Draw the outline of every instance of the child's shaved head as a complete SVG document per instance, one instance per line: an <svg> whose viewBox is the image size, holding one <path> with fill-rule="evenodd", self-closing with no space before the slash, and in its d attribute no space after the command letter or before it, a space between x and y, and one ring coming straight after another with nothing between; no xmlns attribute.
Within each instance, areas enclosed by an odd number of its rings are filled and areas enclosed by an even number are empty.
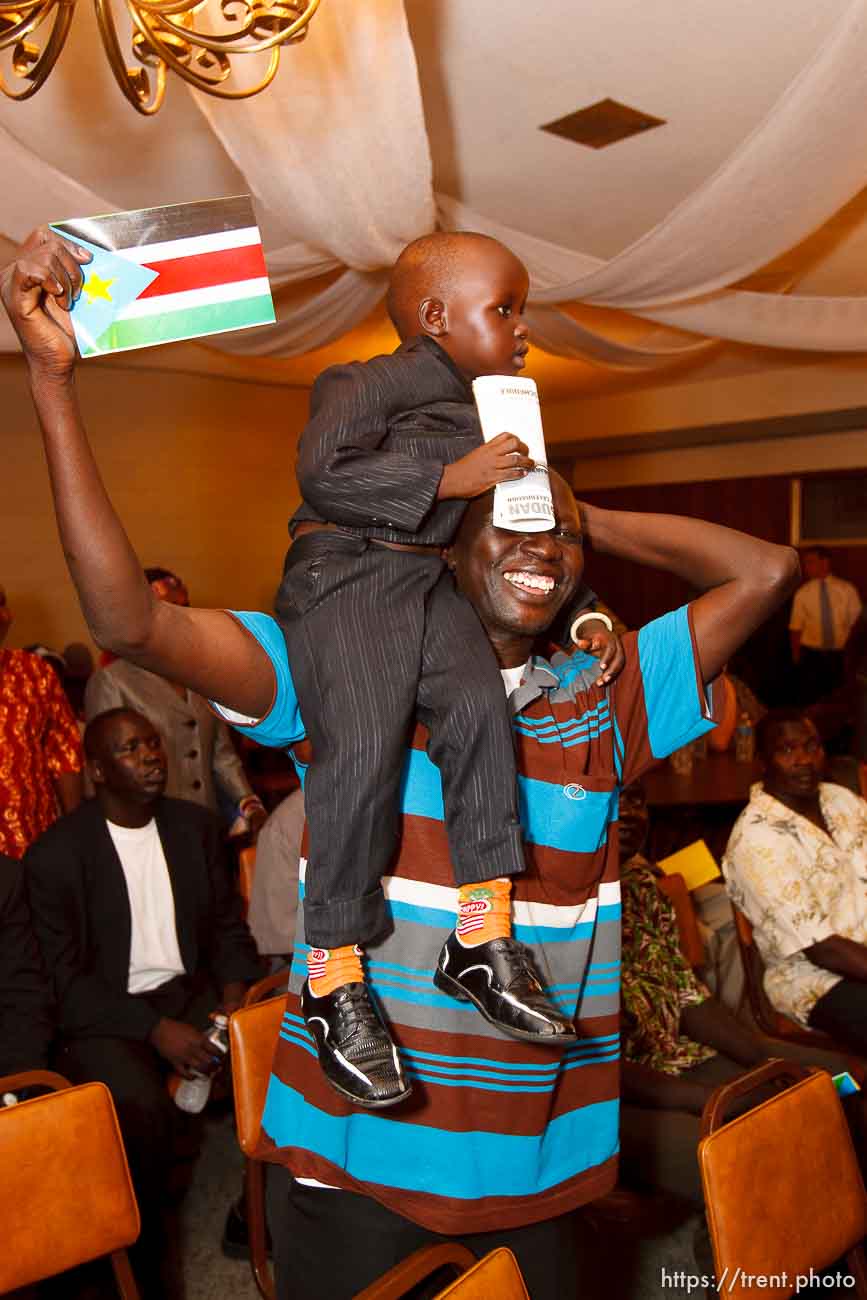
<svg viewBox="0 0 867 1300"><path fill-rule="evenodd" d="M509 256L514 256L498 241L483 234L472 232L437 232L418 238L403 249L392 269L386 301L388 313L400 338L405 340L419 333L420 325L418 310L420 303L429 298L448 299L450 290L459 280L466 263L482 245L485 249L498 248Z"/></svg>

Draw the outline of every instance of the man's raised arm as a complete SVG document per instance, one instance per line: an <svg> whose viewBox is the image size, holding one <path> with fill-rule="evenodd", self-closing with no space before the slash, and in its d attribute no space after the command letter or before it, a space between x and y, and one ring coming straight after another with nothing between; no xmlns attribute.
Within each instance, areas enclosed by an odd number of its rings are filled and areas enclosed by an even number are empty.
<svg viewBox="0 0 867 1300"><path fill-rule="evenodd" d="M82 266L90 256L44 227L32 233L12 263L0 274L0 295L22 345L29 370L31 390L42 431L62 547L91 633L101 646L251 717L264 716L274 695L274 670L263 648L223 611L188 609L157 600L150 589L134 551L103 485L81 418L74 379L75 347L68 310L82 288Z"/></svg>
<svg viewBox="0 0 867 1300"><path fill-rule="evenodd" d="M584 529L595 550L672 572L704 592L693 604L693 624L703 680L707 683L716 677L732 654L787 597L799 579L798 555L792 548L767 542L719 525L685 517L604 510L581 501L580 508Z"/></svg>

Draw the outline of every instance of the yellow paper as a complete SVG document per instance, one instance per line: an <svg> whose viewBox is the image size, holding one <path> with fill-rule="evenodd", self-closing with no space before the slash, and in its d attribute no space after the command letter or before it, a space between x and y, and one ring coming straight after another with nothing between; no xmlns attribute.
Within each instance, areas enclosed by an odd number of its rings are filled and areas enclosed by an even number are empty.
<svg viewBox="0 0 867 1300"><path fill-rule="evenodd" d="M718 878L720 874L718 866L704 840L698 840L679 851L659 861L657 865L667 874L680 874L684 878L687 888L691 891Z"/></svg>

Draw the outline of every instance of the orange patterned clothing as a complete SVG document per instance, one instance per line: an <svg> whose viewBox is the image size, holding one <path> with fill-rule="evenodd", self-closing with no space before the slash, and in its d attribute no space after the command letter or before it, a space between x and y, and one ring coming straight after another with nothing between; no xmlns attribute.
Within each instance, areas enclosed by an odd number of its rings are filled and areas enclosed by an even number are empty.
<svg viewBox="0 0 867 1300"><path fill-rule="evenodd" d="M83 763L82 747L78 727L59 680L53 669L38 656L23 650L0 650L0 853L19 860L30 844L58 818L58 808L53 779L64 773L81 771Z"/></svg>

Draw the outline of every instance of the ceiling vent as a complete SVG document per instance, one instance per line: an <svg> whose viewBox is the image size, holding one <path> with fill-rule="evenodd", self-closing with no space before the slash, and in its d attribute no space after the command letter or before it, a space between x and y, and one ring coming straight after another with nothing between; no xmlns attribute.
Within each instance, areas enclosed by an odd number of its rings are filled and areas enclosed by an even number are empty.
<svg viewBox="0 0 867 1300"><path fill-rule="evenodd" d="M665 124L665 120L637 110L610 98L606 98L585 108L544 125L539 129L595 149L602 149L629 137Z"/></svg>

